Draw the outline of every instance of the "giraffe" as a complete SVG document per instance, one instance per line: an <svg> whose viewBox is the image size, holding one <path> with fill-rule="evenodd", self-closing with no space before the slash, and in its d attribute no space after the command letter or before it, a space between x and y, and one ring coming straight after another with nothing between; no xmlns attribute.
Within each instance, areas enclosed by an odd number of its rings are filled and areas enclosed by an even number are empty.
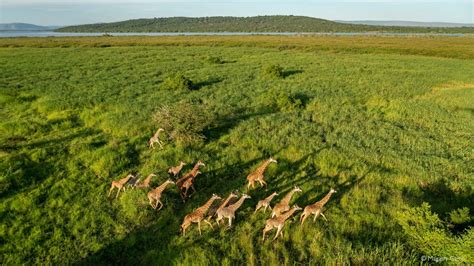
<svg viewBox="0 0 474 266"><path fill-rule="evenodd" d="M278 203L273 207L273 210L271 216L272 218L276 216L278 216L282 213L289 210L290 208L289 204L292 197L294 193L298 192L302 192L302 191L299 187L295 186L291 191L287 193L285 197Z"/></svg>
<svg viewBox="0 0 474 266"><path fill-rule="evenodd" d="M200 171L197 171L195 176L191 175L190 178L186 179L181 185L179 189L180 189L180 193L183 200L183 201L186 199L189 188L192 188L194 193L196 190L193 184L195 179L198 174L202 174L201 173Z"/></svg>
<svg viewBox="0 0 474 266"><path fill-rule="evenodd" d="M283 236L283 234L282 230L284 226L286 220L295 212L302 209L298 205L294 205L290 210L277 217L268 219L266 222L265 228L263 230L263 242L265 239L265 235L266 233L274 228L277 228L276 236L272 239L275 240L279 235Z"/></svg>
<svg viewBox="0 0 474 266"><path fill-rule="evenodd" d="M131 175L133 176L128 180L126 184L129 187L127 188L132 188L132 189L136 188L136 187L140 180L139 176L141 175L139 173L135 175Z"/></svg>
<svg viewBox="0 0 474 266"><path fill-rule="evenodd" d="M195 165L192 170L184 175L176 181L176 185L177 183L178 187L181 187L181 184L186 180L191 177L195 177L196 176L200 166L205 166L205 165L200 159Z"/></svg>
<svg viewBox="0 0 474 266"><path fill-rule="evenodd" d="M277 192L273 192L273 193L264 199L259 201L257 204L256 208L254 212L255 213L261 208L263 207L264 208L263 210L265 214L267 208L270 208L271 211L272 209L272 207L270 205L270 203L274 197L278 195L278 193Z"/></svg>
<svg viewBox="0 0 474 266"><path fill-rule="evenodd" d="M248 184L248 189L250 189L250 187L254 188L254 185L257 180L263 188L264 184L266 187L266 181L265 183L263 174L270 163L277 163L277 161L271 157L267 160L254 171L247 176Z"/></svg>
<svg viewBox="0 0 474 266"><path fill-rule="evenodd" d="M136 185L137 188L149 188L150 186L150 185L152 178L157 176L156 174L152 173L147 176L147 177L143 182Z"/></svg>
<svg viewBox="0 0 474 266"><path fill-rule="evenodd" d="M148 192L147 196L149 200L149 202L153 209L156 209L158 205L158 203L160 204L160 208L156 211L159 211L163 206L163 204L160 199L161 199L162 192L164 191L168 184L176 184L171 180L169 179L162 184L149 192ZM154 203L153 205L153 201L156 201L155 205Z"/></svg>
<svg viewBox="0 0 474 266"><path fill-rule="evenodd" d="M226 199L219 204L214 206L211 206L209 210L209 215L207 218L208 222L209 221L216 215L217 211L218 211L227 206L227 204L232 200L230 199L236 198L238 197L236 193L236 191L234 191L230 193Z"/></svg>
<svg viewBox="0 0 474 266"><path fill-rule="evenodd" d="M154 144L156 143L161 147L159 148L163 148L163 145L159 138L159 134L164 130L163 128L159 128L155 133L149 140L148 142L149 148L155 149L154 148Z"/></svg>
<svg viewBox="0 0 474 266"><path fill-rule="evenodd" d="M313 204L309 205L305 207L303 213L300 218L301 224L302 225L307 217L311 215L312 214L314 214L313 222L315 222L317 217L320 215L326 220L327 220L325 216L322 212L322 209L324 206L329 200L333 193L337 193L335 192L337 191L331 188L330 190L324 198L317 202Z"/></svg>
<svg viewBox="0 0 474 266"><path fill-rule="evenodd" d="M118 188L118 190L115 198L117 198L119 194L122 189L125 191L125 184L133 177L135 177L131 174L130 174L126 176L126 177L116 181L112 181L111 187L109 191L108 196L109 197L114 188Z"/></svg>
<svg viewBox="0 0 474 266"><path fill-rule="evenodd" d="M250 199L251 197L245 194L243 194L237 202L221 209L216 212L218 217L217 216L216 222L219 226L219 221L225 218L229 218L229 227L233 226L232 225L232 219L234 219L236 210L242 205L245 199Z"/></svg>
<svg viewBox="0 0 474 266"><path fill-rule="evenodd" d="M212 227L213 227L211 223L208 221L204 219L204 216L207 212L214 201L222 198L215 194L213 194L211 198L203 205L191 213L185 216L183 222L181 226L181 230L183 234L183 236L185 236L185 232L188 227L193 223L197 223L198 225L199 234L201 235L201 230L200 225L203 220Z"/></svg>
<svg viewBox="0 0 474 266"><path fill-rule="evenodd" d="M176 177L182 169L184 165L185 165L187 164L182 161L180 161L180 164L176 166L172 167L168 170L168 174L173 175L176 179Z"/></svg>

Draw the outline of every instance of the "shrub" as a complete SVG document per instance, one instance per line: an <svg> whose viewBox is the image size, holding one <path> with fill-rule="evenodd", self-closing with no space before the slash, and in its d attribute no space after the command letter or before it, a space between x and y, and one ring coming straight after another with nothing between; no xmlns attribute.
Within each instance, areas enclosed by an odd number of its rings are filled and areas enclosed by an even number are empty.
<svg viewBox="0 0 474 266"><path fill-rule="evenodd" d="M464 208L460 208L452 211L449 213L450 217L450 221L455 224L461 224L469 222L471 219L469 215L469 208L465 207Z"/></svg>
<svg viewBox="0 0 474 266"><path fill-rule="evenodd" d="M262 70L262 74L264 77L271 78L279 78L283 77L283 69L281 66L277 65L266 65Z"/></svg>
<svg viewBox="0 0 474 266"><path fill-rule="evenodd" d="M283 91L278 91L275 89L271 89L262 97L262 104L265 106L269 106L273 109L278 111L289 112L297 110L303 108L303 103L300 99L295 96Z"/></svg>
<svg viewBox="0 0 474 266"><path fill-rule="evenodd" d="M212 115L204 108L197 104L186 102L181 102L173 106L162 106L153 116L153 120L156 122L157 126L162 128L169 134L170 138L182 144L187 145L201 141L205 138L203 134L204 130L208 128L213 121Z"/></svg>
<svg viewBox="0 0 474 266"><path fill-rule="evenodd" d="M179 74L172 75L166 78L164 82L162 83L162 87L163 89L172 90L192 90L193 88L193 82L188 78L182 74L178 73Z"/></svg>

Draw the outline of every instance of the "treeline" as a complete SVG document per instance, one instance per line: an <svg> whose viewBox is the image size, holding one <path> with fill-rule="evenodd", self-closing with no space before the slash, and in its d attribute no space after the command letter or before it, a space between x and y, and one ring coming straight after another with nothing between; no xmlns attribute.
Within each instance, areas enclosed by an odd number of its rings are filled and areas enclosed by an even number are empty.
<svg viewBox="0 0 474 266"><path fill-rule="evenodd" d="M474 27L443 28L427 27L402 27L361 25L341 23L322 19L300 16L258 16L254 17L202 17L198 18L182 17L159 18L147 19L137 19L111 23L102 23L72 26L61 28L56 31L62 32L385 32L404 33L408 32L413 33L474 33Z"/></svg>

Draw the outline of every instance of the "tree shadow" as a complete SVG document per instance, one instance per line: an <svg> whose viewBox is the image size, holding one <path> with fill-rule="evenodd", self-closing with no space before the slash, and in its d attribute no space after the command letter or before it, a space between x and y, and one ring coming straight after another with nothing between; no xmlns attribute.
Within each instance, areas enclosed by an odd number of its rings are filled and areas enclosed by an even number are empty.
<svg viewBox="0 0 474 266"><path fill-rule="evenodd" d="M441 220L449 220L448 218L450 212L456 209L466 207L471 208L474 204L473 190L468 186L465 190L455 191L449 186L449 181L444 178L428 183L424 182L420 183L419 188L421 190L412 190L406 189L402 192L404 197L407 199L412 206L420 206L424 201L430 204L432 212L436 213ZM455 233L461 233L467 228L474 225L474 220L472 220L466 223L453 225L451 231Z"/></svg>
<svg viewBox="0 0 474 266"><path fill-rule="evenodd" d="M292 69L290 70L286 70L282 72L282 77L285 78L298 74L302 73L305 71L298 69Z"/></svg>

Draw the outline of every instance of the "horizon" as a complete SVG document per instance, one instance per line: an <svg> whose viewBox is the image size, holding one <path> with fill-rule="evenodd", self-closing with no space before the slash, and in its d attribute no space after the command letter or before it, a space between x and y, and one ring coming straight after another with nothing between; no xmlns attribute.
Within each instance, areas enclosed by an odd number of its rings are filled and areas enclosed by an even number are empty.
<svg viewBox="0 0 474 266"><path fill-rule="evenodd" d="M111 0L105 0L95 1L87 0L59 2L55 0L3 0L0 4L0 23L25 23L46 26L62 26L86 24L115 22L142 18L193 17L211 17L215 16L230 17L245 17L283 15L304 16L329 20L358 21L398 21L432 23L451 23L472 24L474 7L472 1L461 0L457 1L430 1L420 0L416 1L400 0L395 1L387 0L376 1L372 0L361 1L347 0L332 2L325 0L297 1L282 0L274 2L267 0L250 1L240 0L214 1L210 0L200 1L195 0L175 1L162 0L151 2L151 0L142 0L138 2L130 0L123 0L115 3Z"/></svg>

